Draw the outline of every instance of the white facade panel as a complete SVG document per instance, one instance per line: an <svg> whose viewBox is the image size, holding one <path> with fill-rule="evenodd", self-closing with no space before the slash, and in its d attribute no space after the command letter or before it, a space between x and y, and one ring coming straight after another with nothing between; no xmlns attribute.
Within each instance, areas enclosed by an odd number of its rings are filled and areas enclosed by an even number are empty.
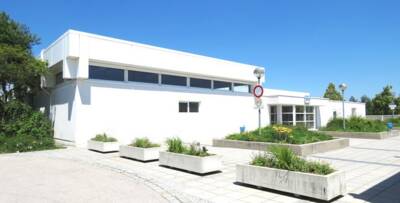
<svg viewBox="0 0 400 203"><path fill-rule="evenodd" d="M48 61L50 67L59 61L71 58L79 58L79 62L77 66L72 66L67 63L63 64L69 67L64 69L64 78L75 78L86 79L88 76L85 68L90 61L95 61L119 64L127 66L137 66L169 72L173 72L185 74L205 76L228 79L245 82L255 83L257 80L253 74L253 70L260 67L203 56L177 51L137 43L96 35L77 31L69 30L48 48L43 53L43 59Z"/></svg>

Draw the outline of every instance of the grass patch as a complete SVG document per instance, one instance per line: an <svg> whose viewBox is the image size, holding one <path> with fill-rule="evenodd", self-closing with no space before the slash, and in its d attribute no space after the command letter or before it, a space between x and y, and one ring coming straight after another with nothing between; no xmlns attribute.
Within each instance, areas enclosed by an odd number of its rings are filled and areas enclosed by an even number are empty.
<svg viewBox="0 0 400 203"><path fill-rule="evenodd" d="M268 126L261 129L261 134L258 133L258 129L253 131L250 131L242 133L238 133L232 134L227 136L226 139L233 140L249 141L264 142L278 143L293 144L302 144L311 143L334 139L330 136L322 133L307 130L305 127L301 127L285 126L276 125L274 126Z"/></svg>
<svg viewBox="0 0 400 203"><path fill-rule="evenodd" d="M160 145L155 143L153 143L147 138L136 138L129 146L137 147L142 148L149 148L160 147Z"/></svg>
<svg viewBox="0 0 400 203"><path fill-rule="evenodd" d="M343 119L341 118L337 118L329 121L325 128L320 129L326 131L337 131L358 132L380 132L387 131L387 127L385 122L378 120L370 120L360 117L352 117L348 119L345 119L346 125L346 129L343 129Z"/></svg>
<svg viewBox="0 0 400 203"><path fill-rule="evenodd" d="M183 154L202 157L214 155L215 154L212 154L208 153L208 149L205 147L200 146L200 143L193 143L188 146L184 145L181 139L177 137L173 138L168 138L166 142L168 147L167 151L170 152Z"/></svg>
<svg viewBox="0 0 400 203"><path fill-rule="evenodd" d="M117 142L117 139L109 136L105 133L101 134L97 134L94 138L90 139L94 141L105 142Z"/></svg>
<svg viewBox="0 0 400 203"><path fill-rule="evenodd" d="M308 161L297 156L293 151L286 147L274 146L268 149L270 153L265 153L259 154L254 156L250 164L256 166L267 167L286 170L300 172L316 174L322 175L326 175L331 173L335 171L329 164L312 161Z"/></svg>

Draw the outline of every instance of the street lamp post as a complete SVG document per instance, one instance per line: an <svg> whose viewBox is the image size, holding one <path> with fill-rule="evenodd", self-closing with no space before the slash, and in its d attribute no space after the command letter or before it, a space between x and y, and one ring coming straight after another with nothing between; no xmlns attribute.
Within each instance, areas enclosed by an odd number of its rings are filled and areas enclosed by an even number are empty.
<svg viewBox="0 0 400 203"><path fill-rule="evenodd" d="M397 106L392 100L392 103L389 104L389 107L392 111L392 118L394 118L394 112Z"/></svg>
<svg viewBox="0 0 400 203"><path fill-rule="evenodd" d="M264 75L265 73L264 69L260 68L256 68L253 72L253 73L257 79L258 80L257 85L260 85L261 79ZM261 106L259 106L258 109L258 126L259 134L261 134Z"/></svg>
<svg viewBox="0 0 400 203"><path fill-rule="evenodd" d="M346 129L345 116L344 96L344 92L347 88L347 85L344 83L343 83L339 85L339 89L341 90L342 94L342 111L343 125L343 129Z"/></svg>

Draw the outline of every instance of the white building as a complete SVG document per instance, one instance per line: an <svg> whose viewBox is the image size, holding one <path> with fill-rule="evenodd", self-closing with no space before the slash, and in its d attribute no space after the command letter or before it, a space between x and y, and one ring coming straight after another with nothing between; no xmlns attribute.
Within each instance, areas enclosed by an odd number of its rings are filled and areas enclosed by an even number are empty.
<svg viewBox="0 0 400 203"><path fill-rule="evenodd" d="M254 108L254 98L249 92L257 80L253 74L253 70L259 67L167 49L77 31L69 30L60 37L41 53L41 58L47 61L51 72L45 81L46 90L36 100L36 105L48 113L54 124L55 138L73 142L78 146L86 147L86 142L97 134L104 132L116 138L123 143L129 143L136 137L147 137L157 142L163 142L167 137L178 136L188 143L195 140L210 145L212 138L220 138L234 132L238 132L241 126L245 126L247 130L254 129L258 126L258 110ZM306 108L304 98L310 93L266 89L263 97L262 126L277 123L293 125L306 125L310 128L318 128L325 125L334 115L342 116L342 103L321 98L312 98ZM345 109L346 116L365 116L365 104L346 102Z"/></svg>

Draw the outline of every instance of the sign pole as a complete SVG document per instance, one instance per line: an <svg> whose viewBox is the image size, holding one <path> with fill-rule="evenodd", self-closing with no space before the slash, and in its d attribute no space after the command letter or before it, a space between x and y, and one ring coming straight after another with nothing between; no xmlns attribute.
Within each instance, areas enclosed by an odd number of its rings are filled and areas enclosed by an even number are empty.
<svg viewBox="0 0 400 203"><path fill-rule="evenodd" d="M261 135L261 106L259 106L258 109L258 134ZM258 85L260 85L260 78L258 78Z"/></svg>
<svg viewBox="0 0 400 203"><path fill-rule="evenodd" d="M260 68L256 68L253 72L253 73L256 77L258 80L257 84L253 89L253 94L255 97L256 106L258 109L258 134L261 135L261 116L262 100L261 98L263 94L264 90L261 84L260 85L260 80L261 78L265 73L264 69Z"/></svg>

